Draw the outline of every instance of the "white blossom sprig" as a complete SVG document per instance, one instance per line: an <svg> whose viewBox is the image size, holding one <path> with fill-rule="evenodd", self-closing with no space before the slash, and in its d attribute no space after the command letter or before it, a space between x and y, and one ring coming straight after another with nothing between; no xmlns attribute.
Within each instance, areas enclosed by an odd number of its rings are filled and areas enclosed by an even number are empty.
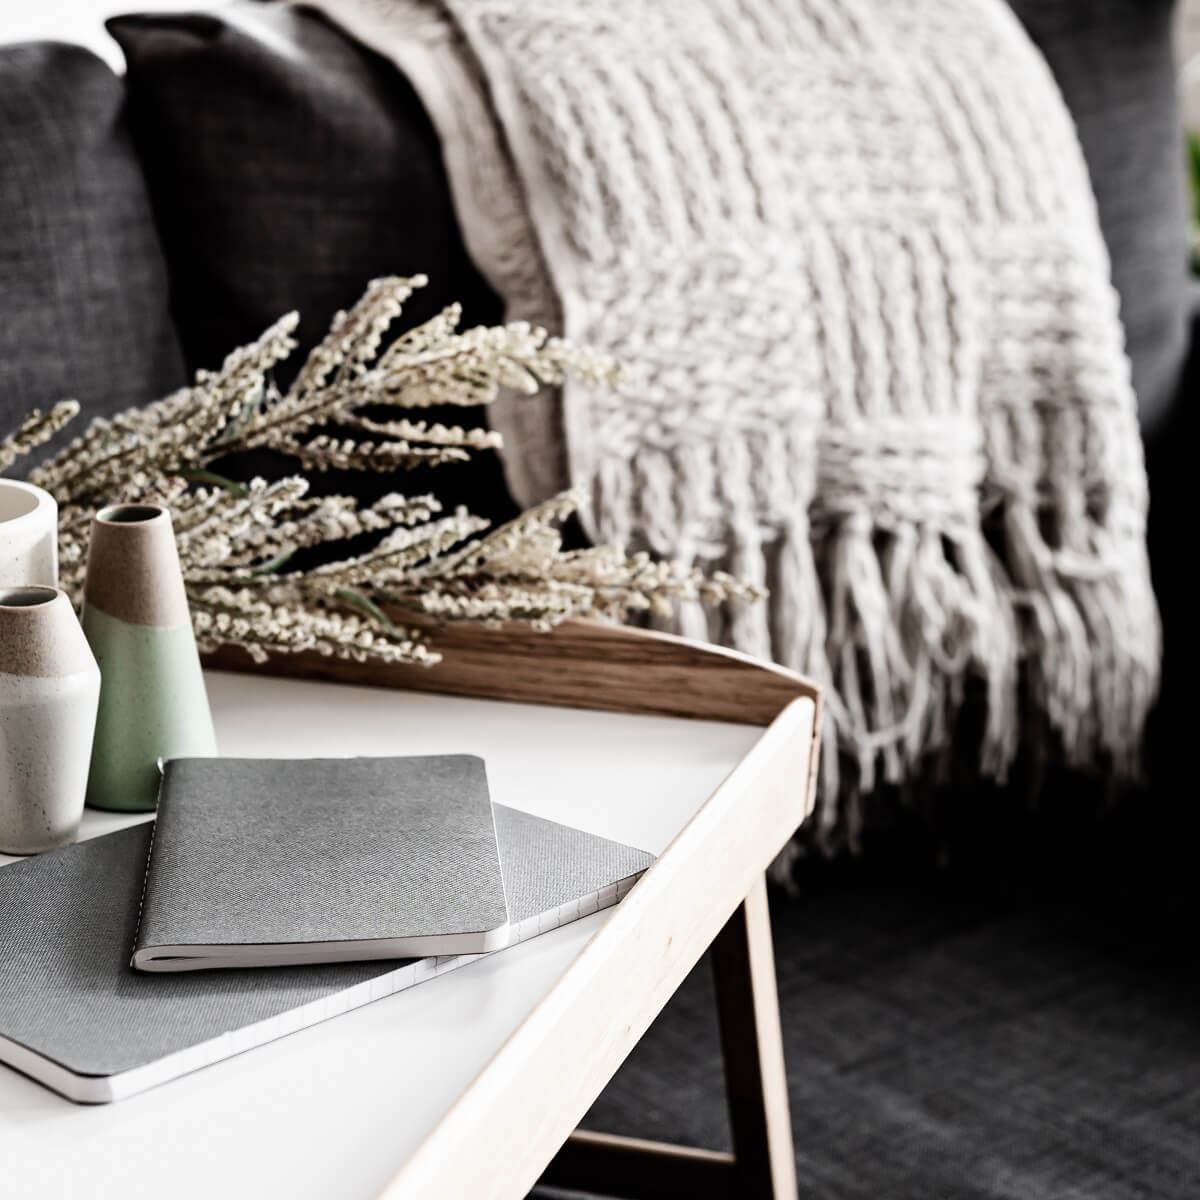
<svg viewBox="0 0 1200 1200"><path fill-rule="evenodd" d="M404 613L440 620L523 621L543 630L569 617L600 616L623 621L640 612L665 612L678 600L754 602L762 593L724 574L711 575L609 546L565 552L558 524L581 503L573 492L536 507L497 529L463 509L446 512L435 496L391 493L368 505L346 495L312 496L310 475L335 468L398 474L409 468L461 461L501 443L495 432L420 419L422 409L487 405L505 388L530 393L573 377L617 387L622 376L615 362L522 323L460 331L457 304L388 342L387 334L409 296L428 281L421 277L375 279L354 308L338 314L285 393L274 383L273 368L295 350L296 313L285 315L255 341L232 352L218 371L198 371L194 384L146 406L92 421L81 435L29 475L57 498L60 514L61 586L81 594L91 514L106 503L160 502L170 506L198 644L203 651L239 645L259 662L274 654L306 651L358 661L433 663L439 658L422 632L404 626ZM56 434L79 410L68 400L45 415L35 412L0 446L1 471ZM214 464L243 452L266 449L296 460L301 473L272 481L235 482L216 472Z"/></svg>
<svg viewBox="0 0 1200 1200"><path fill-rule="evenodd" d="M0 441L0 472L5 471L18 460L25 457L39 446L48 441L74 418L79 410L78 401L66 400L57 404L46 415L36 409L32 410L16 430Z"/></svg>

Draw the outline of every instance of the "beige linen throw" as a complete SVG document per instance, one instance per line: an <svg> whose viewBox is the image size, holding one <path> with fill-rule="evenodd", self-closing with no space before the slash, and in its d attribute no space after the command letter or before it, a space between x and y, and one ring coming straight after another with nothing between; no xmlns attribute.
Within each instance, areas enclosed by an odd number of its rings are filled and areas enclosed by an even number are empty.
<svg viewBox="0 0 1200 1200"><path fill-rule="evenodd" d="M1047 68L1002 0L321 0L330 17L406 71L437 125L467 246L516 319L529 319L610 352L632 367L633 383L619 396L570 384L559 397L505 400L496 411L512 490L528 504L570 484L586 488L592 537L735 572L771 587L770 603L710 618L688 609L680 627L808 672L826 685L839 755L828 752L819 827L828 836L854 835L855 796L884 781L902 784L950 747L970 680L979 680L987 703L981 766L1002 777L1026 730L1051 730L1070 762L1129 767L1157 684L1159 633L1144 544L1146 484L1129 372L1105 248L1076 134Z"/></svg>

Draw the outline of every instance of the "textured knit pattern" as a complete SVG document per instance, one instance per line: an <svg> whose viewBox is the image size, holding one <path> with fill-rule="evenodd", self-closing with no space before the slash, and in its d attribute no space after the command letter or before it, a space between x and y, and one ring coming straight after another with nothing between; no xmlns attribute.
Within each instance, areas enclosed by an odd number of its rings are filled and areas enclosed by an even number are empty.
<svg viewBox="0 0 1200 1200"><path fill-rule="evenodd" d="M325 0L324 9L407 71L438 124L468 246L516 316L561 314L562 331L632 363L636 382L620 396L568 385L560 409L531 409L534 421L509 419L508 472L521 501L571 481L590 491L592 536L736 572L771 586L770 606L728 612L715 622L685 611L679 626L804 670L829 686L831 725L851 765L841 796L911 778L928 757L948 752L970 677L985 681L984 770L1001 776L1017 751L1020 729L1051 729L1071 762L1131 763L1156 684L1159 636L1144 547L1146 489L1128 364L1095 207L1074 129L1047 68L1001 0L604 0L444 0L453 26L429 0ZM837 754L827 754L822 828L854 833L855 805L837 805Z"/></svg>

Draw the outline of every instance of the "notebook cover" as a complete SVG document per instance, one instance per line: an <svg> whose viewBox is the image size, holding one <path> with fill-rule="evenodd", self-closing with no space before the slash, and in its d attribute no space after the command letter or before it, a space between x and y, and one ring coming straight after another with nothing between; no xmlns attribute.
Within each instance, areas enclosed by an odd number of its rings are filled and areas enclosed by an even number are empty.
<svg viewBox="0 0 1200 1200"><path fill-rule="evenodd" d="M95 1104L119 1099L462 966L479 955L325 965L152 974L132 970L129 960L152 825L145 824L0 868L0 1059L73 1100ZM642 851L498 805L495 812L515 943L615 904L654 859Z"/></svg>
<svg viewBox="0 0 1200 1200"><path fill-rule="evenodd" d="M396 758L286 759L184 758L165 762L134 964L144 969L175 970L491 951L508 943L508 916L484 761L471 754Z"/></svg>

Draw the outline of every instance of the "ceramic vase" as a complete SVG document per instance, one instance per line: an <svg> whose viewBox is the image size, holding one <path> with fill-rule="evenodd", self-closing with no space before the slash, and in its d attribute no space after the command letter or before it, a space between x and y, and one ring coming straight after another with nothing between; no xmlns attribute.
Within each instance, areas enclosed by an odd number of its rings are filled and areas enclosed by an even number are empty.
<svg viewBox="0 0 1200 1200"><path fill-rule="evenodd" d="M30 484L14 480L0 480L0 587L35 585L57 588L57 504L47 492Z"/></svg>
<svg viewBox="0 0 1200 1200"><path fill-rule="evenodd" d="M99 670L67 596L55 588L29 586L0 589L0 853L28 855L73 842L77 833L83 808L101 682Z"/></svg>
<svg viewBox="0 0 1200 1200"><path fill-rule="evenodd" d="M170 515L164 507L145 505L118 505L101 510L93 520L88 555L82 625L100 667L102 681L99 711L87 793L89 806L118 811L145 811L155 808L159 781L158 758L216 755L215 737L191 622Z"/></svg>

